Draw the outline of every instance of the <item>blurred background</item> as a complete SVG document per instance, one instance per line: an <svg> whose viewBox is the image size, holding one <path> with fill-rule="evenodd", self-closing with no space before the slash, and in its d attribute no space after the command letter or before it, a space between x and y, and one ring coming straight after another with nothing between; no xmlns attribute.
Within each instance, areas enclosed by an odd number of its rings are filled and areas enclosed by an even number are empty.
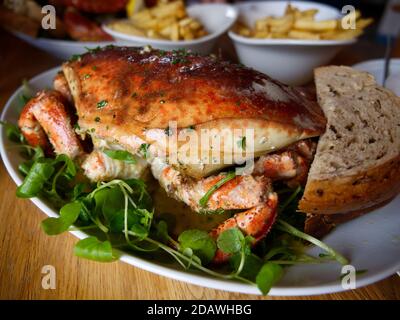
<svg viewBox="0 0 400 320"><path fill-rule="evenodd" d="M111 40L110 36L96 28L102 21L113 18L123 18L142 7L153 7L157 4L158 0L110 0L106 1L96 0L52 0L48 1L38 0L0 0L0 25L7 29L19 31L32 36L41 36L62 39L87 40ZM328 0L319 0L318 3L324 3L340 9L346 5L352 5L361 11L364 16L374 18L374 23L368 32L381 36L389 35L396 36L400 29L400 0ZM42 17L41 8L47 4L51 4L56 8L57 16L57 28L53 30L45 30L39 26ZM238 3L234 0L185 0L186 5L200 3Z"/></svg>
<svg viewBox="0 0 400 320"><path fill-rule="evenodd" d="M313 68L329 63L353 65L361 61L392 56L400 56L400 42L398 38L400 27L400 0L349 0L339 1L329 0L309 1L300 8L302 2L278 1L253 1L254 5L246 1L224 0L66 0L0 0L0 25L1 57L18 50L18 46L5 44L15 42L17 38L45 52L59 60L65 60L76 54L81 54L90 49L111 44L137 46L150 45L155 48L169 50L184 48L202 54L213 53L227 59L240 62L270 75L278 80L293 85L304 84L311 80ZM357 11L357 26L362 25L358 30L346 30L340 25L348 11L343 11L343 6L353 6ZM303 29L297 27L297 19L303 19L307 26ZM242 6L247 3L255 8ZM316 24L321 19L323 26Z"/></svg>

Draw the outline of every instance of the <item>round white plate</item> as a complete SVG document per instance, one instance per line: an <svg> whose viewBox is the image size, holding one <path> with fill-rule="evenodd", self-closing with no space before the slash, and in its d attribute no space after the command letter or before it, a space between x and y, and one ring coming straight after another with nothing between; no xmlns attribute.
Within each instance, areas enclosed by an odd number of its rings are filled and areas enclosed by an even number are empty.
<svg viewBox="0 0 400 320"><path fill-rule="evenodd" d="M338 250L351 260L351 264L358 270L367 270L367 272L358 275L356 284L357 288L378 281L396 273L400 268L400 197L398 197L388 205L369 214L340 226L324 239L326 243ZM330 293L346 290L341 285L341 266L336 263L328 263L324 264L295 266L288 268L282 280L270 291L270 295L288 296L293 295L309 295ZM122 254L121 260L132 265L163 276L202 286L223 290L251 294L260 294L259 290L253 286L237 282L217 279L195 272L185 271L175 264L163 264L137 257L131 254ZM5 165L10 175L17 185L21 184L22 178L18 171L18 164L22 161L17 148L9 148L13 143L7 140L4 127L0 131L0 152ZM21 86L11 97L7 103L1 115L1 120L16 123L21 109L19 97L23 90ZM41 74L30 80L29 84L33 90L37 90L52 86L52 79L59 69L55 68ZM49 216L58 216L56 212L44 201L34 197L33 203ZM79 238L87 237L85 233L74 231L73 234ZM321 252L316 248L310 248L308 253L315 254ZM26 212L22 214L30 214Z"/></svg>
<svg viewBox="0 0 400 320"><path fill-rule="evenodd" d="M37 48L47 52L52 55L62 60L67 60L73 55L81 54L85 53L89 49L95 48L99 46L116 45L122 46L126 45L127 46L131 45L130 43L122 40L97 42L91 41L86 42L82 41L67 40L63 40L46 38L37 38L18 32L13 32L14 35L33 46Z"/></svg>
<svg viewBox="0 0 400 320"><path fill-rule="evenodd" d="M381 85L383 85L384 71L384 59L375 59L373 60L369 60L358 63L352 66L354 68L359 70L368 72L374 76L377 82ZM400 59L391 59L390 63L389 74L385 84L386 88L392 90L396 95L400 96Z"/></svg>

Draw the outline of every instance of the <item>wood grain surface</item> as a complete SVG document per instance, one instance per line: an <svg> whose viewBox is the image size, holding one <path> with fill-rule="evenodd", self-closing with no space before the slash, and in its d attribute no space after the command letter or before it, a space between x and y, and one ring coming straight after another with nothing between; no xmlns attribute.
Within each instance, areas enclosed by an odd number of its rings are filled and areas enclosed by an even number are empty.
<svg viewBox="0 0 400 320"><path fill-rule="evenodd" d="M22 200L15 197L16 186L7 173L1 161L0 168L0 299L291 299L295 298L306 299L400 299L400 277L395 275L378 283L359 289L342 293L307 297L265 297L232 293L204 288L169 279L144 271L121 262L106 264L79 259L73 255L73 246L77 239L68 233L55 237L46 236L40 228L40 222L46 216L28 200ZM24 43L0 29L0 104L2 108L9 97L22 81L61 63L46 54ZM365 59L365 51L372 58L381 54L375 50L367 50L360 45L351 52L344 53L336 59L340 63L351 63ZM53 265L56 270L56 290L46 290L41 287L42 275L41 270L44 265Z"/></svg>

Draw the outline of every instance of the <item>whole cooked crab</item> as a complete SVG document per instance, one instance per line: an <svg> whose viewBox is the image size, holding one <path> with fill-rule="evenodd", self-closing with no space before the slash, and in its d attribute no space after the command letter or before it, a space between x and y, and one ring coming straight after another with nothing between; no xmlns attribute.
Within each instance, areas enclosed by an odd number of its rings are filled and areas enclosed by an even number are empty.
<svg viewBox="0 0 400 320"><path fill-rule="evenodd" d="M228 228L237 227L256 242L267 234L276 218L278 197L272 188L272 181L283 180L292 185L304 183L315 147L309 138L320 135L324 131L325 120L319 106L301 91L281 84L260 73L242 66L180 51L167 52L145 48L109 47L89 52L72 61L65 62L54 81L54 90L41 91L25 105L19 120L19 126L27 141L34 146L40 146L50 152L52 148L56 154L65 154L76 161L91 181L105 181L117 178L139 178L150 168L153 175L169 195L185 203L195 211L224 209L240 211L210 232L214 238ZM225 169L236 164L227 162L205 162L200 158L190 161L165 143L170 136L187 132L198 133L203 129L252 129L254 134L252 156L256 158L251 174L241 175L230 175ZM110 156L109 150L128 152L135 161L126 161ZM203 144L198 147L208 155L212 150L213 144ZM218 250L214 262L226 261L227 256ZM93 145L89 148L81 141L89 136ZM238 152L235 148L226 148L221 153ZM240 145L241 149L247 149L243 136ZM209 196L204 204L204 198L207 192ZM178 161L171 161L173 155Z"/></svg>

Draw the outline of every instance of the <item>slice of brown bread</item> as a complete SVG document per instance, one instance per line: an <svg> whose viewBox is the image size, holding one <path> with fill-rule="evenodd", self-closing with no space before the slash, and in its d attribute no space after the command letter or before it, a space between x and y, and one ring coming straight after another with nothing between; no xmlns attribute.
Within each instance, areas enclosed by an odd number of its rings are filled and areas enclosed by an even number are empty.
<svg viewBox="0 0 400 320"><path fill-rule="evenodd" d="M329 66L315 69L315 80L319 104L322 108L327 119L326 132L320 137L315 157L311 166L304 195L299 204L300 211L313 214L328 214L347 213L367 209L394 197L400 190L400 98L396 96L390 91L379 86L372 75L345 66Z"/></svg>

